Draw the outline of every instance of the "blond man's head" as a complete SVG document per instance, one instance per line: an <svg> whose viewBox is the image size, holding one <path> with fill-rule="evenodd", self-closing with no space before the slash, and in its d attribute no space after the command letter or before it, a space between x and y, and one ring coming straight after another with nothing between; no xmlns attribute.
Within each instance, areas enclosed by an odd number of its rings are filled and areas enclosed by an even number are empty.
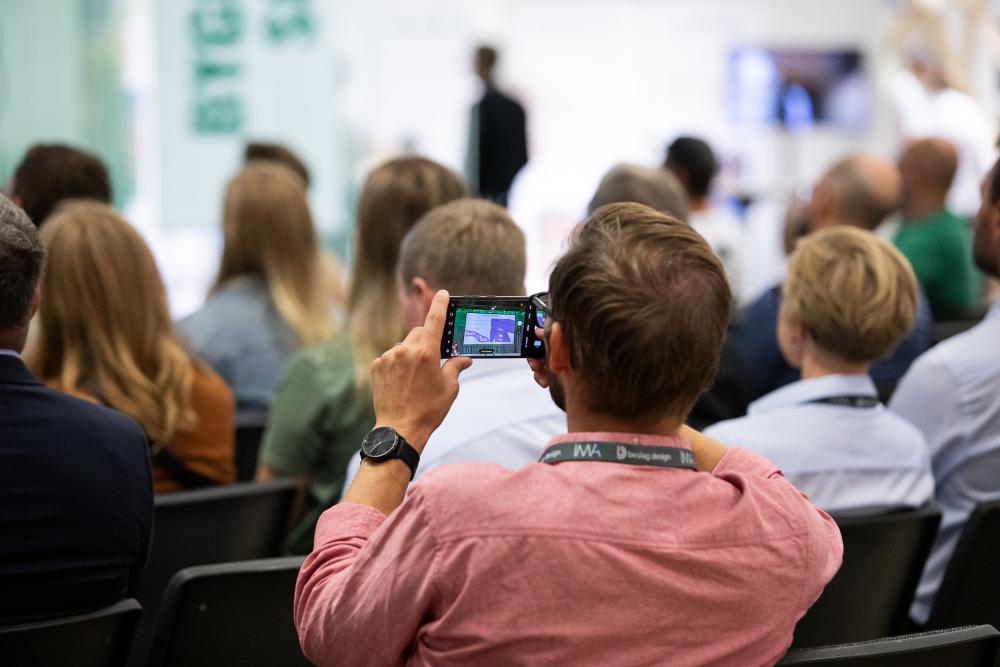
<svg viewBox="0 0 1000 667"><path fill-rule="evenodd" d="M914 325L918 306L919 290L914 273L907 259L890 244L868 231L846 226L836 226L815 232L799 242L789 262L788 275L784 287L781 311L782 328L798 330L823 352L840 360L853 363L870 363L891 353ZM789 340L781 340L785 357L791 357Z"/></svg>

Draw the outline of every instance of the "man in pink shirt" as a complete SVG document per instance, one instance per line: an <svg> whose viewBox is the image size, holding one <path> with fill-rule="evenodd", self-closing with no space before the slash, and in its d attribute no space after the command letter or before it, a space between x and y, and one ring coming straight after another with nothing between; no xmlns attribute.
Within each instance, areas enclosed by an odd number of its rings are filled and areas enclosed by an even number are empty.
<svg viewBox="0 0 1000 667"><path fill-rule="evenodd" d="M488 464L458 464L438 469L407 490L420 450L447 413L458 391L458 375L473 362L458 357L442 365L438 360L448 295L439 291L424 324L371 365L376 427L362 444L363 464L343 502L324 513L317 526L314 551L304 563L295 590L295 620L306 656L320 665L454 665L575 664L766 665L778 661L790 644L795 625L842 563L842 544L836 524L789 484L770 462L746 450L727 448L683 426L687 413L714 376L730 310L730 292L722 265L704 240L687 225L638 204L617 204L599 208L579 229L551 275L545 329L547 360L533 365L537 379L566 413L570 433L553 440L539 462L515 471Z"/></svg>

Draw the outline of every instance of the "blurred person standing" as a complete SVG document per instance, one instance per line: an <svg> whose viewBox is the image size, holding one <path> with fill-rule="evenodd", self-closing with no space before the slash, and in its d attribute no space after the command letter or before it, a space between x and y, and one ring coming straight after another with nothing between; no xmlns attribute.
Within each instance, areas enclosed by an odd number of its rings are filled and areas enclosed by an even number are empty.
<svg viewBox="0 0 1000 667"><path fill-rule="evenodd" d="M681 136L669 145L663 166L676 176L687 192L691 209L687 220L707 241L723 262L734 288L738 290L742 279L742 257L745 241L743 228L738 219L728 210L711 202L711 187L719 168L716 157L709 144L700 138Z"/></svg>
<svg viewBox="0 0 1000 667"><path fill-rule="evenodd" d="M943 511L942 522L917 591L910 615L919 623L927 622L936 592L966 521L978 504L1000 499L1000 389L1000 302L996 302L978 325L937 345L917 360L902 380L890 403L890 409L917 426L924 434L929 444L936 484L935 502ZM992 278L1000 278L1000 165L998 161L982 181L981 206L974 223L973 257L977 267Z"/></svg>
<svg viewBox="0 0 1000 667"><path fill-rule="evenodd" d="M899 161L903 187L903 223L893 240L910 262L929 301L935 320L969 318L982 304L982 278L972 261L971 234L968 223L948 210L947 199L958 166L958 154L951 142L938 138L916 140L906 147Z"/></svg>
<svg viewBox="0 0 1000 667"><path fill-rule="evenodd" d="M901 177L896 167L881 159L866 154L855 154L839 160L826 171L814 188L800 228L793 225L787 236L790 245L799 237L818 230L838 225L848 225L872 231L898 208L901 195ZM732 340L748 370L751 398L755 399L799 379L801 373L786 362L777 343L777 325L782 299L781 284L763 293L743 314L732 333ZM915 324L896 349L886 358L876 361L871 368L872 377L880 389L891 389L906 371L912 361L929 347L931 339L931 313L925 297L921 295Z"/></svg>
<svg viewBox="0 0 1000 667"><path fill-rule="evenodd" d="M404 157L388 161L369 173L360 196L355 241L355 263L350 289L346 331L324 343L306 348L293 357L276 391L261 446L257 479L291 476L306 479L311 510L289 537L286 548L293 553L307 553L311 547L314 525L320 513L339 498L348 464L374 419L368 366L372 360L401 340L405 334L405 320L398 287L397 268L402 240L421 216L436 206L465 196L465 187L458 176L439 164L421 157Z"/></svg>
<svg viewBox="0 0 1000 667"><path fill-rule="evenodd" d="M40 304L39 282L46 254L36 228L23 210L0 194L0 625L5 626L73 615L98 609L134 595L148 553L153 519L153 496L147 440L136 421L118 412L46 387L30 372L21 357L31 319Z"/></svg>
<svg viewBox="0 0 1000 667"><path fill-rule="evenodd" d="M872 363L892 350L913 327L919 300L919 286L906 258L895 247L868 231L840 224L817 231L800 240L789 262L777 327L777 342L786 361L801 372L801 379L777 389L751 404L747 417L721 422L705 430L706 435L729 445L746 447L775 462L789 481L825 511L838 515L865 514L920 507L932 498L934 486L927 443L916 427L884 408L869 373Z"/></svg>
<svg viewBox="0 0 1000 667"><path fill-rule="evenodd" d="M165 290L151 252L137 231L106 204L72 201L51 217L41 232L49 260L42 279L37 337L29 345L25 359L36 375L52 387L120 411L138 421L151 444L154 489L158 493L234 482L234 402L231 392L219 376L191 356L177 339L170 321Z"/></svg>
<svg viewBox="0 0 1000 667"><path fill-rule="evenodd" d="M40 228L48 217L53 213L60 202L70 199L80 199L111 203L112 193L110 178L106 167L100 159L91 153L69 146L58 144L36 144L26 152L21 162L15 170L10 189L13 202L22 207L36 226Z"/></svg>
<svg viewBox="0 0 1000 667"><path fill-rule="evenodd" d="M515 177L528 160L526 117L523 107L515 100L499 90L495 80L495 68L499 57L496 49L488 46L481 46L476 49L474 60L474 69L485 89L480 101L473 107L471 114L469 150L468 157L471 186L479 195L506 207L508 192Z"/></svg>
<svg viewBox="0 0 1000 667"><path fill-rule="evenodd" d="M325 288L320 245L306 197L304 182L285 166L258 161L248 165L227 184L223 215L224 246L218 276L203 307L180 322L178 327L192 350L224 379L236 397L238 426L264 425L274 391L294 350L328 339L334 332L334 298Z"/></svg>

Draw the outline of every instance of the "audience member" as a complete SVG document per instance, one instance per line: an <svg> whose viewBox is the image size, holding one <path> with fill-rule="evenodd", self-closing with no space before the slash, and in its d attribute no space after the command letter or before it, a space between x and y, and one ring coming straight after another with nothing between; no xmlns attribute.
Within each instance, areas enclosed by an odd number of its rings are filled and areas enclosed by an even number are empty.
<svg viewBox="0 0 1000 667"><path fill-rule="evenodd" d="M152 444L154 489L159 493L234 481L234 402L228 387L213 371L194 360L176 339L169 317L166 293L152 255L141 236L107 204L76 202L60 208L41 231L48 255L48 265L42 280L37 337L27 351L28 366L52 387L113 408L137 420Z"/></svg>
<svg viewBox="0 0 1000 667"><path fill-rule="evenodd" d="M439 206L424 216L405 238L400 255L400 288L408 328L422 325L437 290L446 289L456 295L523 295L526 260L524 235L503 208L485 201L466 199ZM567 429L565 415L549 400L525 370L521 359L492 359L479 362L460 377L461 391L447 418L435 432L422 455L414 480L441 465L460 462L494 462L514 470L539 459L543 443ZM348 487L358 472L361 458L355 456L350 465L344 487Z"/></svg>
<svg viewBox="0 0 1000 667"><path fill-rule="evenodd" d="M309 502L313 507L289 538L286 549L295 553L307 553L311 547L314 527L320 513L340 496L347 466L374 420L368 368L370 361L402 339L405 334L404 319L398 292L397 266L402 238L422 215L436 206L464 196L465 188L459 177L441 165L421 157L405 157L389 161L369 174L359 202L354 270L348 307L347 331L324 344L306 349L292 359L287 373L276 393L260 452L258 479L280 476L308 477Z"/></svg>
<svg viewBox="0 0 1000 667"><path fill-rule="evenodd" d="M41 227L60 202L69 199L84 199L110 203L112 196L110 177L104 164L96 155L69 146L56 144L37 144L28 150L15 171L11 190L13 202L22 207L37 227Z"/></svg>
<svg viewBox="0 0 1000 667"><path fill-rule="evenodd" d="M715 154L705 141L697 138L683 136L670 143L663 166L676 176L689 196L691 212L687 220L709 243L722 260L733 286L739 285L742 277L742 254L745 243L742 225L733 213L727 209L713 204L710 197L712 183L719 169Z"/></svg>
<svg viewBox="0 0 1000 667"><path fill-rule="evenodd" d="M470 127L469 154L470 179L477 193L485 198L506 206L508 193L515 177L528 161L528 154L525 111L518 102L498 89L494 73L498 57L497 49L481 45L475 52L474 69L484 88L483 96L472 109Z"/></svg>
<svg viewBox="0 0 1000 667"><path fill-rule="evenodd" d="M424 323L371 365L377 427L364 440L365 461L342 503L326 511L316 530L316 548L303 565L296 588L295 621L306 656L322 665L389 665L409 661L440 664L673 664L773 664L789 646L795 624L839 567L843 548L836 524L784 479L772 463L746 450L730 450L682 426L688 410L711 381L730 314L730 291L721 262L691 227L636 203L602 207L581 226L551 276L545 331L548 360L532 367L566 415L570 433L553 439L538 463L512 471L493 464L461 463L437 469L408 490L413 461L445 418L459 390L458 374L472 363L461 357L439 364L439 343L445 321L448 292L437 293Z"/></svg>
<svg viewBox="0 0 1000 667"><path fill-rule="evenodd" d="M1000 351L1000 306L999 302L991 308L984 321L966 332L940 343L916 361L901 382L890 404L892 410L916 425L928 439L937 489L934 498L943 511L943 520L910 613L920 623L926 622L945 569L968 517L977 504L1000 499L1000 478L996 475L1000 461ZM1000 163L996 163L983 181L981 206L975 220L973 255L977 267L991 277L1000 277Z"/></svg>
<svg viewBox="0 0 1000 667"><path fill-rule="evenodd" d="M833 165L816 184L806 212L804 229L790 234L794 237L836 225L847 225L873 231L898 205L900 194L900 176L895 166L874 157L860 154L842 159ZM731 338L747 368L753 370L748 376L751 397L755 399L799 379L801 373L789 365L782 355L776 338L778 317L782 297L780 285L766 292L746 310L734 330ZM871 375L881 391L892 388L916 357L930 346L931 314L925 298L921 296L915 325L890 356L871 365Z"/></svg>
<svg viewBox="0 0 1000 667"><path fill-rule="evenodd" d="M193 351L221 376L235 393L238 425L263 425L273 394L293 351L302 346L317 343L333 335L334 298L325 290L319 242L301 180L284 166L259 162L246 166L229 184L226 191L223 218L224 247L217 279L204 307L181 322L179 328Z"/></svg>
<svg viewBox="0 0 1000 667"><path fill-rule="evenodd" d="M289 169L299 176L307 189L311 183L310 173L303 161L292 151L283 144L263 142L248 142L245 147L244 158L245 164L249 165L257 161L272 162L280 164Z"/></svg>
<svg viewBox="0 0 1000 667"><path fill-rule="evenodd" d="M682 221L687 221L690 209L688 197L677 178L663 170L627 164L619 164L606 173L600 182L588 206L588 216L606 204L631 202L642 204Z"/></svg>
<svg viewBox="0 0 1000 667"><path fill-rule="evenodd" d="M934 318L939 320L967 317L981 305L982 279L972 262L969 223L946 210L946 200L957 170L958 154L953 145L943 139L923 139L911 143L904 151L898 163L903 182L903 224L893 241L909 260L928 299Z"/></svg>
<svg viewBox="0 0 1000 667"><path fill-rule="evenodd" d="M896 346L915 321L919 291L912 269L899 251L870 232L844 225L820 230L800 241L790 260L777 327L778 344L789 365L800 370L802 379L773 391L750 405L749 416L720 423L708 429L705 434L728 444L745 446L773 461L797 488L807 494L816 505L838 515L882 512L905 507L919 507L931 499L934 487L926 440L913 425L883 408L869 372L872 362Z"/></svg>
<svg viewBox="0 0 1000 667"><path fill-rule="evenodd" d="M9 200L0 195L0 434L0 534L0 625L11 625L76 614L107 606L133 594L148 551L153 517L153 500L148 449L143 433L134 421L114 411L47 388L32 375L19 356L27 338L28 324L39 303L38 283L43 266L44 248L29 217Z"/></svg>
<svg viewBox="0 0 1000 667"><path fill-rule="evenodd" d="M679 180L668 170L623 164L614 167L603 177L588 206L588 215L607 204L632 202L642 204L682 221L687 221L689 213L688 197ZM746 369L738 352L728 340L722 349L718 371L712 387L699 398L689 415L689 424L694 428L702 428L718 421L744 415L750 399L746 378Z"/></svg>

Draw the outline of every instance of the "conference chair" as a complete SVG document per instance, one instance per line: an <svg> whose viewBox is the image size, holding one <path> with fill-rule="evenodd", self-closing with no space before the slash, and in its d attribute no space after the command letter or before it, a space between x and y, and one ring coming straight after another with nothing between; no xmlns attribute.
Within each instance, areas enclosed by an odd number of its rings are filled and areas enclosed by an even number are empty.
<svg viewBox="0 0 1000 667"><path fill-rule="evenodd" d="M257 466L259 450L265 427L261 425L249 425L245 426L237 426L235 433L235 464L237 476L237 481L244 482L254 480Z"/></svg>
<svg viewBox="0 0 1000 667"><path fill-rule="evenodd" d="M796 626L792 648L801 648L870 640L900 633L907 627L909 607L941 519L940 512L931 506L916 510L865 517L842 518L837 521L844 543L843 565L814 604Z"/></svg>
<svg viewBox="0 0 1000 667"><path fill-rule="evenodd" d="M221 665L262 666L307 666L311 664L302 654L293 621L293 597L296 578L304 557L290 557L186 568L174 575L164 596L157 621L149 667L207 667Z"/></svg>
<svg viewBox="0 0 1000 667"><path fill-rule="evenodd" d="M1000 632L988 624L947 630L941 630L828 647L792 650L776 665L783 667L810 665L821 665L825 667L995 667L1000 646Z"/></svg>
<svg viewBox="0 0 1000 667"><path fill-rule="evenodd" d="M129 665L136 667L145 664L162 595L173 575L184 568L196 565L231 562L279 556L282 541L289 530L299 488L293 480L276 480L262 483L246 483L156 496L153 539L149 560L141 578L137 597L146 611L138 630Z"/></svg>
<svg viewBox="0 0 1000 667"><path fill-rule="evenodd" d="M103 609L69 617L14 626L0 627L0 664L22 667L50 667L54 665L72 665L76 667L120 667L125 664L142 610L141 605L134 599L126 599Z"/></svg>
<svg viewBox="0 0 1000 667"><path fill-rule="evenodd" d="M1000 627L1000 517L1000 500L979 505L970 516L956 545L935 598L926 628L930 629L950 627L967 624L989 624Z"/></svg>

